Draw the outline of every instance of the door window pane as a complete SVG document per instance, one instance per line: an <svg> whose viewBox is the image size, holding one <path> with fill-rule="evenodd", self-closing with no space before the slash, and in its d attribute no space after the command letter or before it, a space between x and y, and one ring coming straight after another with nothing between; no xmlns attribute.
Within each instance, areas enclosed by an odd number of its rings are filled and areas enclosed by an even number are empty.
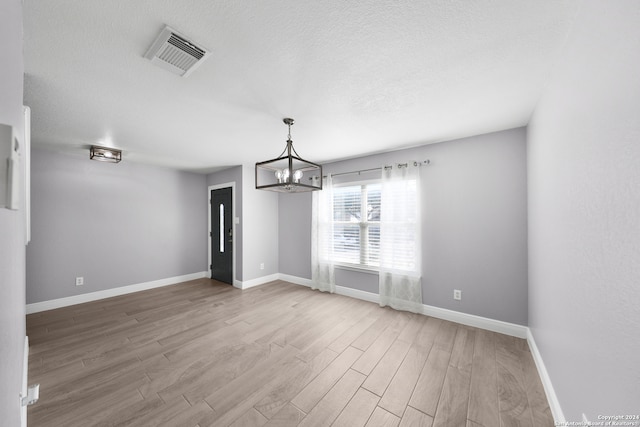
<svg viewBox="0 0 640 427"><path fill-rule="evenodd" d="M219 238L220 252L224 254L224 240L225 236L224 229L224 205L220 203L219 208L219 216L220 220L219 229Z"/></svg>

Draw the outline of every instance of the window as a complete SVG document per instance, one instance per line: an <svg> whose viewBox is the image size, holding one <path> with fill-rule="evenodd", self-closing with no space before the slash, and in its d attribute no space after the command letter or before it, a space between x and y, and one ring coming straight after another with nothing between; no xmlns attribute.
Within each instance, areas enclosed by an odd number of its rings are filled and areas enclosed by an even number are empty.
<svg viewBox="0 0 640 427"><path fill-rule="evenodd" d="M369 268L377 268L379 264L380 242L380 206L381 186L379 182L344 186L335 186L333 190L333 242L332 259L334 263Z"/></svg>
<svg viewBox="0 0 640 427"><path fill-rule="evenodd" d="M380 294L380 304L414 312L422 312L421 275L421 231L419 162L413 162L382 167L381 180L339 185L333 185L333 177L328 174L322 191L314 192L312 196L312 238L311 251L312 279L311 288L335 293L335 265L378 271Z"/></svg>

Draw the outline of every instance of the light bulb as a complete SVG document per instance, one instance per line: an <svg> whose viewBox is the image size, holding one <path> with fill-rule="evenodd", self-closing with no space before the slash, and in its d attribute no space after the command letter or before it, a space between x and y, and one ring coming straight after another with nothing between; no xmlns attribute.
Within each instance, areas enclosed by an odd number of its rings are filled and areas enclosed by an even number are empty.
<svg viewBox="0 0 640 427"><path fill-rule="evenodd" d="M289 177L290 173L288 168L285 168L282 172L283 176L283 180L287 181Z"/></svg>
<svg viewBox="0 0 640 427"><path fill-rule="evenodd" d="M293 175L294 181L294 182L299 183L301 178L302 178L303 174L304 173L300 170L296 170Z"/></svg>
<svg viewBox="0 0 640 427"><path fill-rule="evenodd" d="M104 157L110 158L112 157L112 153L109 151L105 151L104 153Z"/></svg>
<svg viewBox="0 0 640 427"><path fill-rule="evenodd" d="M279 184L280 183L282 182L282 178L283 174L281 170L276 170L275 172L275 176L277 179Z"/></svg>

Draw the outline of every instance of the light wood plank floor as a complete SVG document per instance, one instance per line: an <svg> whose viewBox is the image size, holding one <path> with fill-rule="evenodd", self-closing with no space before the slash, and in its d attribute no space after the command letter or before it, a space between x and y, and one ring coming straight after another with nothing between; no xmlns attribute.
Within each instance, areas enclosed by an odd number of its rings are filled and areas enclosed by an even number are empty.
<svg viewBox="0 0 640 427"><path fill-rule="evenodd" d="M425 316L402 312L347 297L322 293L281 281L243 291L205 278L171 286L35 314L27 316L27 330L31 345L29 367L30 383L41 383L40 401L28 410L29 426L321 426L533 426L553 426L553 422L545 395L526 341Z"/></svg>

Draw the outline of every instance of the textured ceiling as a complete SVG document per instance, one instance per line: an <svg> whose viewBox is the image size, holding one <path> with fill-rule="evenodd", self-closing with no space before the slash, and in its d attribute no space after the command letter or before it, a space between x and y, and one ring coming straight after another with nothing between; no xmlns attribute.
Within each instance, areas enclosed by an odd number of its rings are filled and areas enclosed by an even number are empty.
<svg viewBox="0 0 640 427"><path fill-rule="evenodd" d="M280 120L286 116L297 119L292 132L295 147L302 157L320 162L451 139L526 125L561 49L576 8L576 0L356 1L332 0L213 1L107 0L24 0L25 104L32 107L32 144L88 156L87 145L98 144L123 148L125 161L129 160L203 172L239 164L250 164L277 156L285 146L287 128ZM212 51L212 55L186 79L153 65L142 56L166 23Z"/></svg>

